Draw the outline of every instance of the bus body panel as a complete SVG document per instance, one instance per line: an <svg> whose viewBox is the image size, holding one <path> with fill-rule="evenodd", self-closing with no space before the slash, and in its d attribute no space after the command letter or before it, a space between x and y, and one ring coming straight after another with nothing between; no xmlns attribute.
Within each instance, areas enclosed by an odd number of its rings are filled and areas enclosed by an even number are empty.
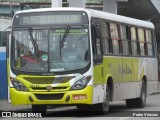
<svg viewBox="0 0 160 120"><path fill-rule="evenodd" d="M132 70L133 72L132 67L132 61L131 63L132 58L128 57L124 57L122 58L123 60L123 64L122 62L123 66L122 68L123 72L122 70L123 78L123 83L126 83L131 82L132 78Z"/></svg>
<svg viewBox="0 0 160 120"><path fill-rule="evenodd" d="M97 98L98 96L97 102L95 99L94 103L98 103L98 101L103 101L103 94L101 93L104 93L103 87L107 85L107 81L110 76L113 80L114 87L113 94L113 101L128 99L140 97L141 92L142 80L145 75L147 78L147 91L148 95L154 92L156 92L157 87L156 72L155 74L156 70L151 68L155 68L155 63L156 63L154 58L149 60L147 59L149 58L141 58L121 57L105 56L103 60L103 61L102 65L98 65L95 67L94 68L94 85L96 85L96 89L94 86L95 91L102 91L94 94L94 91L93 93L95 97L93 98ZM147 66L152 66L147 69L146 65ZM146 62L146 61L150 61L151 62ZM123 60L123 65L122 63ZM149 73L151 74L146 74ZM122 78L123 75L123 80Z"/></svg>

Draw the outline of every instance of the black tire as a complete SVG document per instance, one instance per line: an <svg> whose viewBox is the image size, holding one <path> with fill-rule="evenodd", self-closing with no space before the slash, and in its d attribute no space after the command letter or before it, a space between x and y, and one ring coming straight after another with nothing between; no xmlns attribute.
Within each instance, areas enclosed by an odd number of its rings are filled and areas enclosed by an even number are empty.
<svg viewBox="0 0 160 120"><path fill-rule="evenodd" d="M35 113L41 113L42 116L45 116L47 111L47 106L45 105L32 105L32 111Z"/></svg>
<svg viewBox="0 0 160 120"><path fill-rule="evenodd" d="M104 98L104 102L96 105L95 106L96 111L100 113L100 114L104 114L108 113L109 109L109 92L107 84L106 86L106 93Z"/></svg>
<svg viewBox="0 0 160 120"><path fill-rule="evenodd" d="M126 105L128 108L132 108L136 107L135 104L135 99L126 99Z"/></svg>
<svg viewBox="0 0 160 120"><path fill-rule="evenodd" d="M139 108L144 108L146 104L147 92L147 87L145 82L143 80L142 84L141 95L140 97L135 99L136 102L136 106Z"/></svg>
<svg viewBox="0 0 160 120"><path fill-rule="evenodd" d="M108 86L106 86L106 91L104 99L104 102L102 103L91 105L77 105L77 109L78 108L83 111L86 111L84 112L91 114L89 113L95 114L93 113L98 114L96 113L100 114L104 114L103 115L107 113L108 113L109 109L109 93Z"/></svg>
<svg viewBox="0 0 160 120"><path fill-rule="evenodd" d="M142 83L141 94L139 98L131 99L127 99L126 102L126 106L129 108L141 108L145 107L147 94L147 87L145 82L144 81L143 79Z"/></svg>

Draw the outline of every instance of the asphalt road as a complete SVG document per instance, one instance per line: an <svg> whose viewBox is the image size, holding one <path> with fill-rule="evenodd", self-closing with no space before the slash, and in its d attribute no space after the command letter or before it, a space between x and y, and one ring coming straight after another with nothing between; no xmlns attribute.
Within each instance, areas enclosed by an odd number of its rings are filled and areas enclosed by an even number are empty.
<svg viewBox="0 0 160 120"><path fill-rule="evenodd" d="M158 94L154 94L150 96L147 97L147 101L146 106L145 108L127 108L125 102L123 101L121 101L110 103L110 111L105 115L100 115L97 113L92 112L90 113L82 112L78 109L75 107L68 107L52 109L51 108L47 110L47 114L45 118L15 118L17 119L23 119L38 120L42 119L49 120L53 119L52 120L56 119L61 120L65 120L63 119L70 120L80 119L91 120L159 120L160 118L160 93ZM14 119L14 118L1 118L9 120ZM150 117L145 117L148 115Z"/></svg>

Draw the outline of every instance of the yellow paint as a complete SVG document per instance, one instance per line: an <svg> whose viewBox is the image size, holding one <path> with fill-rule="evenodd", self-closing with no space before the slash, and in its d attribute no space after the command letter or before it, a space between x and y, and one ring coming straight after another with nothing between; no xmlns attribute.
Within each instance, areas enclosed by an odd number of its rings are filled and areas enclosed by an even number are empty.
<svg viewBox="0 0 160 120"><path fill-rule="evenodd" d="M42 92L24 92L18 91L13 88L10 88L11 93L12 105L19 105L40 104L71 104L69 105L74 104L92 104L92 97L93 97L91 93L93 92L93 87L91 86L87 86L85 89L81 90L68 91L62 92L46 92L48 91ZM62 99L60 100L38 100L35 96L34 94L57 94L60 93L64 93L64 95ZM85 94L87 97L87 99L79 100L74 100L72 99L72 95L76 95L74 94ZM67 103L66 101L66 97L69 96L70 96L70 99ZM30 95L33 99L33 102L29 101L29 97Z"/></svg>
<svg viewBox="0 0 160 120"><path fill-rule="evenodd" d="M112 77L114 81L114 82L119 83L123 82L122 81L122 58L108 57L104 57L102 65L96 65L94 68L94 84L106 84L106 83L108 76L112 76Z"/></svg>
<svg viewBox="0 0 160 120"><path fill-rule="evenodd" d="M132 78L132 74L133 70L132 67L132 63L131 58L123 58L123 81L124 83L129 82L131 82Z"/></svg>
<svg viewBox="0 0 160 120"><path fill-rule="evenodd" d="M12 105L27 105L27 98L28 100L27 96L27 92L18 91L13 88L10 88L10 94Z"/></svg>
<svg viewBox="0 0 160 120"><path fill-rule="evenodd" d="M132 82L134 82L139 81L138 76L138 75L142 73L139 73L139 59L137 58L133 58L131 59L132 61Z"/></svg>
<svg viewBox="0 0 160 120"><path fill-rule="evenodd" d="M96 65L94 68L94 84L106 84L109 77L112 77L114 83L121 83L134 82L139 81L141 80L144 75L144 66L140 66L140 60L139 58L123 57L107 57L107 56L103 58L103 63L100 65ZM140 67L142 67L143 71L139 71ZM140 77L141 79L139 79ZM139 73L140 72L142 73Z"/></svg>

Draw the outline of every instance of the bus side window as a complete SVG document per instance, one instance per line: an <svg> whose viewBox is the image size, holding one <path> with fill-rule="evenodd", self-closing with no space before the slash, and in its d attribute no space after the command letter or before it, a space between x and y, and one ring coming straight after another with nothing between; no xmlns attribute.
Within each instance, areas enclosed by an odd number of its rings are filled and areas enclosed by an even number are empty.
<svg viewBox="0 0 160 120"><path fill-rule="evenodd" d="M140 28L138 28L138 37L140 44L139 42L140 46L140 55L144 56L146 54L145 49L145 45L144 47L145 43L145 39L144 36L145 38L144 34L144 30Z"/></svg>
<svg viewBox="0 0 160 120"><path fill-rule="evenodd" d="M103 48L104 54L107 54L112 53L112 52L111 45L112 47L109 35L109 26L107 22L101 22L102 36Z"/></svg>
<svg viewBox="0 0 160 120"><path fill-rule="evenodd" d="M120 25L120 33L122 42L123 50L123 55L129 55L129 40L127 38L127 30L125 25Z"/></svg>
<svg viewBox="0 0 160 120"><path fill-rule="evenodd" d="M134 56L138 55L138 50L137 39L136 28L134 27L130 27L131 41L132 55Z"/></svg>
<svg viewBox="0 0 160 120"><path fill-rule="evenodd" d="M146 30L146 39L148 52L148 56L153 56L154 55L153 48L154 45L153 40L152 34L151 30Z"/></svg>
<svg viewBox="0 0 160 120"><path fill-rule="evenodd" d="M120 40L118 32L118 28L117 24L111 23L110 24L110 32L112 41L113 49L113 54L118 55L120 54L120 50L119 41Z"/></svg>

